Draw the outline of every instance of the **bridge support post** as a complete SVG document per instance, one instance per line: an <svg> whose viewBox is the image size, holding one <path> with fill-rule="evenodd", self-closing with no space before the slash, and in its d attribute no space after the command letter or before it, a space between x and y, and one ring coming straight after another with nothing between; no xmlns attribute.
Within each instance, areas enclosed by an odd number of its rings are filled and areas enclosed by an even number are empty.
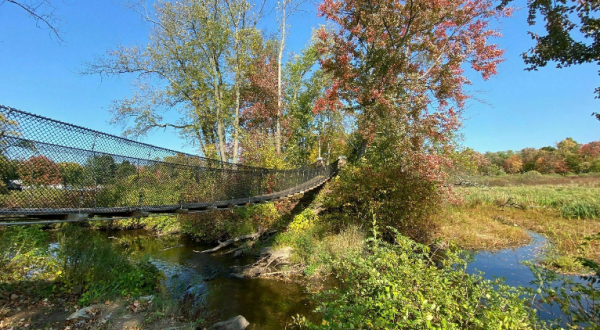
<svg viewBox="0 0 600 330"><path fill-rule="evenodd" d="M87 214L77 213L67 214L67 221L84 221L88 220L89 215Z"/></svg>

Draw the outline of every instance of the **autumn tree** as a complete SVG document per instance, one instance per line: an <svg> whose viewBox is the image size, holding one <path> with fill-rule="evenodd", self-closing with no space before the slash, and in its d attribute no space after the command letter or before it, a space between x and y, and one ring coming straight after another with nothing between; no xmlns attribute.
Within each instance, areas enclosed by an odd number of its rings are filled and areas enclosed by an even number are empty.
<svg viewBox="0 0 600 330"><path fill-rule="evenodd" d="M245 79L248 81L244 88L242 97L243 103L242 123L247 131L253 131L272 136L274 142L277 135L276 126L278 110L277 109L278 105L277 58L277 46L276 41L268 39L264 40L262 37L254 46L254 51L249 63L248 68L245 72Z"/></svg>
<svg viewBox="0 0 600 330"><path fill-rule="evenodd" d="M242 141L242 156L245 163L258 166L264 166L281 168L285 167L282 155L276 151L278 103L277 58L277 42L272 39L260 38L254 45L254 50L245 74L246 84L243 89L242 98L243 102L242 106L241 125L244 129Z"/></svg>
<svg viewBox="0 0 600 330"><path fill-rule="evenodd" d="M592 142L585 144L581 145L580 152L582 156L585 160L589 160L591 159L600 157L600 141L592 141Z"/></svg>
<svg viewBox="0 0 600 330"><path fill-rule="evenodd" d="M581 146L573 139L569 137L557 143L557 154L566 164L570 171L576 173L580 173L581 169L580 168L581 159L579 150Z"/></svg>
<svg viewBox="0 0 600 330"><path fill-rule="evenodd" d="M521 172L523 168L523 162L521 158L517 155L513 155L505 161L504 166L505 172L509 174L513 174Z"/></svg>
<svg viewBox="0 0 600 330"><path fill-rule="evenodd" d="M331 33L322 28L319 33L321 43L317 46L323 57L321 61L324 70L333 75L333 83L326 96L318 101L315 107L316 111L344 107L357 114L359 128L367 142L373 141L377 133L387 134L396 141L395 146L407 153L413 164L439 164L441 160L434 151L449 144L449 137L460 126L460 113L468 97L463 87L471 82L465 77L462 66L467 63L485 79L495 74L497 66L502 60L503 51L487 41L500 34L490 26L490 21L508 13L494 9L491 1L454 1L424 0L381 2L358 0L326 0L319 8L320 14L337 25L337 30Z"/></svg>
<svg viewBox="0 0 600 330"><path fill-rule="evenodd" d="M19 164L17 171L20 178L23 182L24 185L53 185L62 183L62 179L59 166L55 162L44 156L34 156Z"/></svg>
<svg viewBox="0 0 600 330"><path fill-rule="evenodd" d="M559 156L555 153L544 150L542 150L539 157L536 162L536 171L546 174L556 173L563 174L569 172L566 162Z"/></svg>
<svg viewBox="0 0 600 330"><path fill-rule="evenodd" d="M520 155L523 162L523 171L527 172L535 170L536 163L538 156L539 153L537 149L533 148L525 148L520 151Z"/></svg>
<svg viewBox="0 0 600 330"><path fill-rule="evenodd" d="M449 154L454 148L453 141L461 122L461 113L469 96L464 87L470 83L463 70L466 65L486 79L495 74L504 52L489 39L500 35L489 23L509 12L497 10L489 0L417 0L399 1L325 0L319 7L320 14L335 25L334 30L320 29L318 49L322 57L320 62L324 71L332 76L332 85L315 104L315 111L343 108L356 115L358 129L364 140L361 153L366 155L365 168L354 173L365 186L343 187L349 190L365 190L362 199L349 201L363 207L359 212L375 212L384 225L393 225L420 240L423 234L427 218L445 193L443 166L451 166ZM373 189L366 188L373 181Z"/></svg>

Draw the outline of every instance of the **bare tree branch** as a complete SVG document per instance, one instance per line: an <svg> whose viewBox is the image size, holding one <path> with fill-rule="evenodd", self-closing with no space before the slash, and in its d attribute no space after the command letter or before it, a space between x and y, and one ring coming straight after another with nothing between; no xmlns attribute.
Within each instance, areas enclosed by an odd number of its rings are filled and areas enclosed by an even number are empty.
<svg viewBox="0 0 600 330"><path fill-rule="evenodd" d="M16 0L0 0L0 6L4 3L11 3L21 8L30 16L35 19L38 27L42 26L46 26L59 43L65 43L64 39L62 38L61 21L54 13L57 8L48 0L38 0L34 1L28 0L24 0L20 1Z"/></svg>

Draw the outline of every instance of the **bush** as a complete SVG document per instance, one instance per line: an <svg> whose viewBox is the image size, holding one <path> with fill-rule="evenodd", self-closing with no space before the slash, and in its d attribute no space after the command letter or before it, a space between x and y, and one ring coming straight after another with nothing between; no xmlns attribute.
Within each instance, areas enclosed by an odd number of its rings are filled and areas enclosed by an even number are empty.
<svg viewBox="0 0 600 330"><path fill-rule="evenodd" d="M362 164L360 165L348 165L332 183L329 197L325 204L328 208L340 210L356 220L377 218L378 222L385 228L391 227L420 242L428 242L436 230L436 223L429 220L441 206L447 194L441 190L438 183L419 176L417 172L406 170L396 166L378 167ZM386 239L394 238L386 228L383 234Z"/></svg>
<svg viewBox="0 0 600 330"><path fill-rule="evenodd" d="M259 227L264 229L272 227L280 217L280 215L277 209L274 204L270 202L261 204L248 206L241 208L235 209L235 214L243 221L250 221L254 230L257 230Z"/></svg>
<svg viewBox="0 0 600 330"><path fill-rule="evenodd" d="M538 178L542 176L543 175L539 172L535 170L531 170L531 171L526 172L522 174L523 177L530 178Z"/></svg>
<svg viewBox="0 0 600 330"><path fill-rule="evenodd" d="M312 324L302 317L295 318L295 324L301 328L318 329L505 329L538 329L543 327L538 322L534 309L529 308L524 291L504 285L501 281L487 281L479 275L470 275L466 273L466 262L455 253L449 252L446 258L439 262L434 261L429 253L429 248L398 234L395 236L396 244L391 244L375 239L369 239L370 245L363 254L348 256L334 260L333 267L341 284L339 288L317 295L323 301L316 311L323 314L322 324Z"/></svg>
<svg viewBox="0 0 600 330"><path fill-rule="evenodd" d="M57 268L56 260L52 258L47 249L47 234L42 230L40 226L13 226L7 228L1 232L0 237L0 273L0 281L5 282L16 281L26 279L45 279L55 276Z"/></svg>
<svg viewBox="0 0 600 330"><path fill-rule="evenodd" d="M93 232L83 231L73 226L69 226L62 229L57 255L62 271L58 279L66 291L81 294L80 304L85 305L96 301L100 301L113 296L124 296L129 295L136 296L151 293L158 283L158 270L147 259L135 264L129 261L123 253L115 248L112 244Z"/></svg>
<svg viewBox="0 0 600 330"><path fill-rule="evenodd" d="M307 230L312 228L318 219L318 217L315 212L311 208L307 208L293 218L292 222L288 225L288 230L295 232L299 232Z"/></svg>

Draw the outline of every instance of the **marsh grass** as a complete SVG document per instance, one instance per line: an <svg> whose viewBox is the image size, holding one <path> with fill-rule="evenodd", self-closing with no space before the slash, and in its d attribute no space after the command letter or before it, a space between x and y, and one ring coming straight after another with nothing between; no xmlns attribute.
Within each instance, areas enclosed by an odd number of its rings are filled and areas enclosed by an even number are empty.
<svg viewBox="0 0 600 330"><path fill-rule="evenodd" d="M520 174L493 176L477 176L472 178L472 181L485 185L498 187L511 186L517 186L554 185L561 185L585 187L600 187L600 173L590 173L577 175L543 174L533 171Z"/></svg>
<svg viewBox="0 0 600 330"><path fill-rule="evenodd" d="M549 268L568 273L580 273L586 270L577 259L580 257L600 262L600 242L596 241L588 242L587 237L600 232L600 221L585 219L568 219L562 216L560 209L550 208L531 208L523 210L512 207L502 208L493 203L480 203L457 207L449 207L434 220L440 223L440 230L438 234L442 239L455 243L465 249L478 250L492 250L519 246L529 243L529 238L526 229L544 235L552 244L543 257L543 263ZM586 249L580 248L586 243Z"/></svg>
<svg viewBox="0 0 600 330"><path fill-rule="evenodd" d="M570 219L600 219L600 187L566 186L558 186L540 185L538 186L521 186L489 187L483 188L479 187L457 188L456 190L462 195L465 206L472 207L482 204L488 204L501 206L512 203L524 208L552 208L558 210L562 217Z"/></svg>
<svg viewBox="0 0 600 330"><path fill-rule="evenodd" d="M449 205L434 218L441 225L437 236L444 240L453 242L466 249L475 250L491 250L520 246L529 243L527 231L535 232L546 236L551 244L546 250L542 262L548 268L567 273L579 273L587 271L578 258L586 258L600 263L600 242L585 239L600 232L600 174L572 175L544 175L533 173L473 178L479 185L470 187L456 186L455 190L462 198L462 204L458 206Z"/></svg>
<svg viewBox="0 0 600 330"><path fill-rule="evenodd" d="M454 242L464 249L473 250L497 250L517 246L524 245L530 242L531 238L524 228L517 226L510 220L501 215L493 215L487 214L478 209L467 209L459 207L448 207L438 216L437 220L440 221L440 227L438 235L447 241Z"/></svg>

